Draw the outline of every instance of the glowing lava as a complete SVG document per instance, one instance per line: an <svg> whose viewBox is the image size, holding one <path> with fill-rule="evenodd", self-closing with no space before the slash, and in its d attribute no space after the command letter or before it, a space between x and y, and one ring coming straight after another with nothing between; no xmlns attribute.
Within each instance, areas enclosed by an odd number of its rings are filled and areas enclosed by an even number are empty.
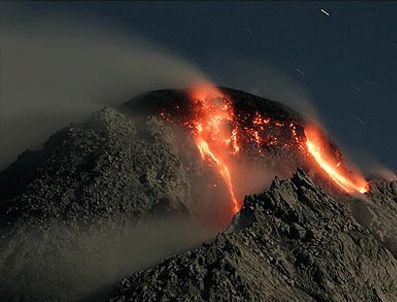
<svg viewBox="0 0 397 302"><path fill-rule="evenodd" d="M366 193L369 189L368 183L358 171L352 171L345 166L338 148L334 147L315 124L303 127L299 120L280 116L271 110L267 111L240 110L236 115L234 111L235 104L232 100L212 84L202 84L192 87L189 91L189 109L185 112L176 106L178 111L175 115L165 112L160 113L162 118L171 123L180 122L191 132L202 160L211 166L223 180L229 194L231 210L234 214L238 212L241 206L243 197L247 194L247 185L238 183L239 179L238 170L241 166L242 155L256 156L265 160L272 160L273 155L283 160L284 153L287 160L294 157L297 165L313 165L317 170L322 171L325 176L341 190L348 193Z"/></svg>
<svg viewBox="0 0 397 302"><path fill-rule="evenodd" d="M232 209L233 213L238 213L240 206L234 190L230 164L230 153L235 154L239 152L240 148L237 142L237 128L231 130L231 124L234 118L234 113L231 104L218 89L210 85L202 85L194 87L191 91L191 97L194 103L194 119L191 123L197 147L203 160L206 159L212 162L223 179L228 189L232 204Z"/></svg>
<svg viewBox="0 0 397 302"><path fill-rule="evenodd" d="M315 127L308 127L305 129L306 143L307 151L311 154L322 170L343 190L348 193L353 193L357 192L364 193L368 191L368 183L362 175L357 172L346 171L340 161L330 154L329 149L324 146L325 144L321 135Z"/></svg>

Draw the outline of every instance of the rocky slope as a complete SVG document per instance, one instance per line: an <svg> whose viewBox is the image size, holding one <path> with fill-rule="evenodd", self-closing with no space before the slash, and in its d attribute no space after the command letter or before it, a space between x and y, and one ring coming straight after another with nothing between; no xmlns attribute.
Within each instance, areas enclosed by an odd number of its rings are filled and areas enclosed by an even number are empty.
<svg viewBox="0 0 397 302"><path fill-rule="evenodd" d="M290 180L275 180L269 190L262 194L247 197L241 212L237 215L228 231L218 235L214 242L176 256L148 270L138 272L121 282L110 301L397 301L397 262L392 254L368 229L357 223L345 206L340 204L312 182L303 171L299 170ZM393 190L394 203L396 196ZM395 188L396 182L390 186Z"/></svg>
<svg viewBox="0 0 397 302"><path fill-rule="evenodd" d="M291 180L275 180L268 192L246 198L244 206L229 228L214 239L214 231L223 231L232 217L224 213L230 206L225 186L217 174L201 161L191 137L177 125L170 124L157 116L164 108L177 116L184 111L172 111L186 105L186 93L172 90L161 90L139 97L128 103L119 111L108 109L95 113L90 120L62 129L49 138L42 150L25 152L0 175L0 296L2 301L76 301L86 296L89 301L102 300L110 294L115 301L177 300L286 301L395 301L396 295L397 182L371 181L371 192L363 196L352 197L338 194L331 188L315 177L316 186L301 169ZM286 124L293 121L302 136L303 117L283 105L236 90L223 88L233 98L236 111L242 116L260 112ZM302 163L295 149L284 150L276 146L264 147L268 160L245 157L250 166L267 173L253 174L254 179L275 170L286 179ZM270 127L274 134L291 141L289 128ZM239 170L246 183L252 182L252 177ZM115 289L112 285L132 274ZM195 250L203 241L210 242ZM170 259L153 267L166 257ZM248 120L240 119L241 127ZM330 149L339 150L330 142Z"/></svg>
<svg viewBox="0 0 397 302"><path fill-rule="evenodd" d="M133 250L133 244L125 243L126 233L135 225L159 218L188 216L187 201L192 200L187 179L174 147L168 142L169 128L156 118L149 118L137 123L114 110L104 109L93 116L89 121L62 129L51 137L40 151L27 151L12 165L0 173L1 190L0 195L0 297L18 300L22 299L42 301L47 297L50 302L59 297L59 291L67 301L80 295L79 291L88 292L99 285L95 282L113 281L111 260L123 255L122 247L126 248L125 252Z"/></svg>
<svg viewBox="0 0 397 302"><path fill-rule="evenodd" d="M352 214L359 223L369 229L374 236L385 244L393 254L397 258L397 181L374 180L370 182L371 189L364 198L356 199L354 198L350 199L346 205L351 210Z"/></svg>
<svg viewBox="0 0 397 302"><path fill-rule="evenodd" d="M166 142L170 131L162 123L154 118L138 123L111 109L104 109L94 115L92 119L82 124L75 124L56 133L45 143L43 150L37 151L27 151L19 157L17 161L0 174L1 186L1 196L0 213L1 223L8 226L17 224L20 219L26 224L26 219L33 220L38 224L52 218L69 222L83 222L90 225L104 219L120 218L121 212L139 218L156 212L156 208L161 203L161 211L183 211L183 201L188 198L183 189L187 184L172 145Z"/></svg>

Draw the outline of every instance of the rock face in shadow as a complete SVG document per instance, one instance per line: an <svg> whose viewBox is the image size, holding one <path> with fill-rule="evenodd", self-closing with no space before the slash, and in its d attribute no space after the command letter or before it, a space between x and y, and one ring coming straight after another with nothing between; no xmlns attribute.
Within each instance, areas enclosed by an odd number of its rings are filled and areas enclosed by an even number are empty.
<svg viewBox="0 0 397 302"><path fill-rule="evenodd" d="M339 203L314 184L303 171L299 170L290 180L275 180L269 190L262 194L247 197L243 207L227 231L218 235L214 242L188 252L182 253L150 269L133 274L130 278L123 280L115 290L111 301L361 301L397 301L397 262L393 255L368 229L357 223L347 208ZM395 198L395 191L389 191Z"/></svg>

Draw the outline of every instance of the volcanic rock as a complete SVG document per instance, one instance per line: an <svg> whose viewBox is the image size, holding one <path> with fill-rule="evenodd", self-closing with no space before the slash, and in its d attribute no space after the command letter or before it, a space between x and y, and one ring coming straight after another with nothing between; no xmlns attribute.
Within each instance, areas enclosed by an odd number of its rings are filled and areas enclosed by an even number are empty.
<svg viewBox="0 0 397 302"><path fill-rule="evenodd" d="M281 103L250 94L242 91L223 87L219 87L219 89L226 99L231 103L235 116L235 120L233 123L241 129L253 127L252 121L256 114L260 114L263 118L267 118L271 121L266 130L266 134L277 138L279 144L271 145L263 143L258 148L265 149L266 154L279 158L273 162L280 162L281 157L283 162L282 168L288 171L292 167L296 170L296 164L299 159L296 148L289 149L281 147L284 145L295 146L295 141L290 132L289 124L296 124L296 131L299 138L304 137L303 128L307 120L302 115L285 105ZM137 96L125 104L121 108L122 112L135 116L138 111L139 114L154 115L165 115L172 122L181 127L191 120L195 118L191 98L188 90L178 90L164 89L147 93ZM241 138L244 142L244 150L247 152L259 149L249 140L244 140ZM337 146L330 141L330 147L338 150ZM283 124L283 127L275 126L275 122ZM262 135L265 136L259 129L255 129Z"/></svg>
<svg viewBox="0 0 397 302"><path fill-rule="evenodd" d="M275 180L267 192L247 197L241 210L227 231L218 235L214 242L188 252L182 253L150 269L138 272L121 282L109 301L397 301L397 262L393 255L368 229L357 223L348 210L314 184L303 171L299 170L290 180Z"/></svg>
<svg viewBox="0 0 397 302"><path fill-rule="evenodd" d="M324 175L313 169L312 158L303 151L306 138L304 130L307 126L311 126L313 122L309 117L305 116L280 102L274 101L239 90L223 87L217 87L225 99L230 103L234 117L229 127L236 127L239 131L240 152L237 161L241 161L245 157L252 161L256 161L254 165L260 165L263 170L277 170L276 175L285 178L290 177L297 167L303 167L317 183L321 183L323 187L334 194L338 194L340 190L333 185ZM169 123L173 124L179 128L183 128L196 118L190 90L183 90L163 89L142 94L135 97L121 107L121 111L126 114L135 117L143 115L150 116L161 116ZM344 166L344 159L340 149L324 131L317 129L323 140L325 148L335 161ZM266 124L256 125L253 121L258 117L267 120Z"/></svg>
<svg viewBox="0 0 397 302"><path fill-rule="evenodd" d="M162 216L167 212L185 212L184 202L188 197L184 188L188 186L174 148L167 140L169 129L160 121L150 118L138 124L114 110L105 108L94 115L92 119L82 124L74 124L57 132L44 145L43 151L27 151L19 156L18 160L0 173L1 189L0 220L3 228L18 224L26 225L27 220L39 225L47 220L54 219L67 223L106 224L106 220L117 220L126 215L140 219L148 215L154 215L160 211Z"/></svg>
<svg viewBox="0 0 397 302"><path fill-rule="evenodd" d="M132 225L143 223L147 220L172 216L188 216L186 201L191 200L188 182L173 146L167 140L169 128L161 121L153 117L137 123L114 110L105 109L98 112L87 122L70 126L55 133L44 145L43 150L26 152L19 156L17 161L0 173L1 190L0 195L0 296L4 299L19 301L23 298L27 301L55 301L61 291L65 300L69 301L80 294L75 291L82 283L88 289L98 286L89 282L95 281L90 272L80 272L80 267L85 267L96 259L109 258L113 248L107 242L119 243L115 238ZM108 273L94 267L93 271L98 275ZM80 258L77 263L76 256Z"/></svg>
<svg viewBox="0 0 397 302"><path fill-rule="evenodd" d="M371 181L371 190L367 194L353 197L330 190L327 181L319 182L294 148L285 150L276 146L263 148L271 160L261 165L254 161L254 166L266 172L276 168L283 180L276 178L268 192L247 197L241 210L227 230L199 248L180 253L154 267L149 263L139 271L123 266L123 276L133 276L123 280L115 290L109 283L121 280L120 272L106 276L109 272L100 268L112 252L118 257L130 258L129 250L118 253L126 244L133 250L139 249L146 237L129 243L130 237L123 235L128 228L143 225L148 221L178 216L193 218L219 231L230 224L231 216L225 186L213 170L203 164L192 139L180 125L160 118L160 113L167 112L181 121L189 116L187 92L172 90L161 90L142 95L125 104L119 111L106 108L94 114L90 120L62 129L49 138L42 150L25 152L0 175L0 296L2 301L74 301L96 290L98 294L88 298L94 300L112 290L112 300L119 301L342 301L396 301L396 250L397 182ZM286 124L295 123L299 137L303 135L304 118L286 106L237 90L221 88L232 99L241 127L257 112ZM294 144L288 128L271 128L284 142ZM329 148L339 155L338 147L329 140ZM297 166L304 166L305 172L300 170L290 179Z"/></svg>
<svg viewBox="0 0 397 302"><path fill-rule="evenodd" d="M378 179L370 181L370 191L366 194L365 198L353 198L348 201L346 205L351 209L353 215L358 222L370 230L372 234L386 245L396 258L397 256L397 181L387 181Z"/></svg>

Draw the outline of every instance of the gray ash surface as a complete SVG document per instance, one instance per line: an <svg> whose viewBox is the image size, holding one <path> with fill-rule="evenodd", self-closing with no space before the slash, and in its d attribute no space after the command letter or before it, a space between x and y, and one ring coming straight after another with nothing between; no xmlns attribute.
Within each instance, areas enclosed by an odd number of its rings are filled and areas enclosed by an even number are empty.
<svg viewBox="0 0 397 302"><path fill-rule="evenodd" d="M228 231L217 236L216 240L197 249L180 254L150 269L133 274L130 278L123 280L115 291L111 301L397 301L397 262L392 253L365 228L354 219L349 211L312 182L303 171L299 171L289 180L275 180L270 189L265 193L247 197L243 207L234 220ZM396 202L396 192L394 192L394 202ZM396 189L397 183L391 185Z"/></svg>
<svg viewBox="0 0 397 302"><path fill-rule="evenodd" d="M18 160L0 173L1 187L1 195L0 214L2 226L10 227L19 223L25 224L27 219L38 225L51 218L71 224L80 222L91 225L106 218L119 220L122 214L139 219L146 215L167 211L184 212L183 200L187 198L183 189L187 184L181 171L181 167L172 145L166 142L169 129L160 121L153 118L138 124L127 117L110 109L104 109L93 116L91 120L81 124L72 125L55 133L44 145L43 151L27 151L19 156Z"/></svg>
<svg viewBox="0 0 397 302"><path fill-rule="evenodd" d="M39 301L73 300L114 278L112 262L121 267L117 257L125 257L125 265L129 261L123 250L131 252L138 243L128 243L128 235L131 228L144 222L170 217L183 218L188 216L186 201L191 200L188 181L173 146L166 142L169 130L162 121L150 118L138 124L114 110L105 109L95 114L88 122L70 126L55 133L45 144L43 150L26 152L19 156L18 160L0 173L1 191L0 216L0 300Z"/></svg>

